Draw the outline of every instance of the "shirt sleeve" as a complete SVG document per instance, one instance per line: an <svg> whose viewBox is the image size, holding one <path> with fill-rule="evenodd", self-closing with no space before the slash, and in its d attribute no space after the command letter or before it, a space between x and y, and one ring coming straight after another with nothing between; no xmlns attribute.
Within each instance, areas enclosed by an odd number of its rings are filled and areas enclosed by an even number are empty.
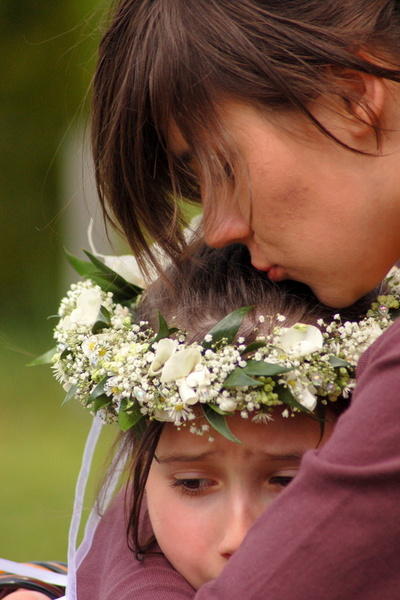
<svg viewBox="0 0 400 600"><path fill-rule="evenodd" d="M339 420L332 437L322 450L306 452L299 473L294 481L253 525L242 545L232 558L218 579L203 586L195 596L196 600L320 600L378 600L392 600L400 597L400 331L399 321L375 342L365 360L351 407Z"/></svg>

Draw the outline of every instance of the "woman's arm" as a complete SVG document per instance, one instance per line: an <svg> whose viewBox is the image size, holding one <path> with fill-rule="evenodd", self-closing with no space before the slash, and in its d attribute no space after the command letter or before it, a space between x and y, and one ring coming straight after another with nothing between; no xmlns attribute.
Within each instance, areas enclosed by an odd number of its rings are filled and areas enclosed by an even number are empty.
<svg viewBox="0 0 400 600"><path fill-rule="evenodd" d="M330 440L322 450L306 454L299 474L291 485L253 526L241 547L231 559L219 578L203 587L195 596L196 600L302 600L332 600L356 598L360 600L392 599L400 597L400 571L399 566L400 528L399 509L400 487L400 322L396 322L370 349L350 408L341 418Z"/></svg>

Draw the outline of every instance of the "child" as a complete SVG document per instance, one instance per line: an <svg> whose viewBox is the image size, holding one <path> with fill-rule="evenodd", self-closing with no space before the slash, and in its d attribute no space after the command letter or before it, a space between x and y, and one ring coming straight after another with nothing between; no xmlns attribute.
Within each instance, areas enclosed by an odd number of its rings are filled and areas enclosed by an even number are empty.
<svg viewBox="0 0 400 600"><path fill-rule="evenodd" d="M308 449L323 446L338 415L348 406L349 398L338 397L338 387L327 404L325 429L322 438L318 421L300 413L290 415L284 406L270 407L266 412L248 404L239 408L230 397L221 402L228 426L241 443L237 444L212 430L197 403L194 421L181 417L192 405L165 413L149 423L139 440L132 429L124 437L124 451L132 456L131 481L124 510L121 496L104 517L95 536L93 546L78 573L78 600L118 598L172 598L178 593L188 599L204 583L218 576L257 517L292 479L297 472L302 454ZM158 308L169 324L175 324L189 332L184 344L201 343L209 330L223 317L244 305L254 305L255 309L247 315L238 333L243 345L254 343L259 334L269 335L275 327L283 323L288 329L297 322L316 324L322 318L330 321L333 312L322 304L302 285L293 283L273 284L264 273L251 268L249 255L245 247L236 245L220 250L201 248L194 256L169 269L167 283L162 278L150 287L138 309L138 319L144 319L156 330ZM357 320L371 303L370 297L345 312L341 317ZM322 396L312 408L315 416L324 405ZM342 385L348 390L351 386L344 375ZM301 397L306 405L311 397L305 392ZM176 569L170 570L160 551ZM273 319L258 320L265 315L272 315ZM280 322L279 315L285 315L285 320Z"/></svg>

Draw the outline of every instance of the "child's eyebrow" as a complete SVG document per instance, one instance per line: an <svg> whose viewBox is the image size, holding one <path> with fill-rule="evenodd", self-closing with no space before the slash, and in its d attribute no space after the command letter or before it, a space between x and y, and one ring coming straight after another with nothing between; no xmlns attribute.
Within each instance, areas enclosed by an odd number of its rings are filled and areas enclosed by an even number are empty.
<svg viewBox="0 0 400 600"><path fill-rule="evenodd" d="M179 453L171 454L164 454L160 456L154 456L154 459L160 464L166 464L174 462L182 462L186 463L199 462L214 457L219 453L213 450L212 450L198 454ZM286 461L296 461L300 462L302 458L303 452L295 452L288 454L283 454L257 451L254 453L267 460Z"/></svg>
<svg viewBox="0 0 400 600"><path fill-rule="evenodd" d="M265 452L266 453L262 453L264 457L270 460L285 461L300 461L302 458L303 454L302 452L290 454L273 454Z"/></svg>
<svg viewBox="0 0 400 600"><path fill-rule="evenodd" d="M155 460L160 464L175 462L193 462L202 461L214 456L218 453L214 450L210 450L199 454L175 453L177 454L164 454L159 457L154 455Z"/></svg>

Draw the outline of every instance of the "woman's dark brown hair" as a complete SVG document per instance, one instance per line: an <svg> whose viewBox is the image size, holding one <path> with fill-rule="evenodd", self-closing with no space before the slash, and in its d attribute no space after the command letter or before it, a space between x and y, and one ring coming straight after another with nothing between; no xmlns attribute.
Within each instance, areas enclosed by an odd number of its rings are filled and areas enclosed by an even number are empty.
<svg viewBox="0 0 400 600"><path fill-rule="evenodd" d="M363 72L394 81L400 81L400 2L392 0L121 0L101 43L93 93L92 136L97 183L105 215L124 232L135 254L144 250L151 256L150 238L156 239L172 258L177 258L184 245L181 232L182 218L178 198L198 199L199 192L196 180L182 162L172 155L167 142L167 129L171 122L175 123L194 152L204 181L203 194L212 196L213 182L228 178L223 168L234 171L238 159L218 107L221 100L229 97L273 113L293 109L309 118L319 130L342 145L347 146L316 119L310 109L310 101L322 95L333 98L344 107L354 106L363 102L347 81L349 70ZM380 136L380 124L368 106L363 106L368 121L375 130L378 153Z"/></svg>
<svg viewBox="0 0 400 600"><path fill-rule="evenodd" d="M182 260L179 266L171 266L168 271L168 284L161 278L150 287L138 310L138 318L148 321L155 329L157 325L157 310L161 311L168 324L175 324L188 331L188 342L201 341L206 333L220 320L234 310L243 306L255 306L248 315L237 335L245 337L247 343L253 342L257 334L256 327L260 327L258 320L259 314L275 316L285 314L288 327L297 322L316 324L319 318L330 320L334 310L321 304L314 294L303 284L288 281L277 284L269 280L266 274L251 267L249 252L245 246L236 244L223 249L211 249L203 244L198 244L198 248L191 257ZM140 514L147 478L164 423L152 421L140 439L136 439L132 432L125 433L121 449L132 457L129 478L131 483L127 503L129 508L128 535L130 546L138 555L150 550L155 538L144 539L140 527ZM340 310L343 320L357 320L364 317L374 295L370 294L351 307ZM349 400L339 399L334 405L334 412L340 413L347 408ZM272 320L261 332L267 333L277 323Z"/></svg>

